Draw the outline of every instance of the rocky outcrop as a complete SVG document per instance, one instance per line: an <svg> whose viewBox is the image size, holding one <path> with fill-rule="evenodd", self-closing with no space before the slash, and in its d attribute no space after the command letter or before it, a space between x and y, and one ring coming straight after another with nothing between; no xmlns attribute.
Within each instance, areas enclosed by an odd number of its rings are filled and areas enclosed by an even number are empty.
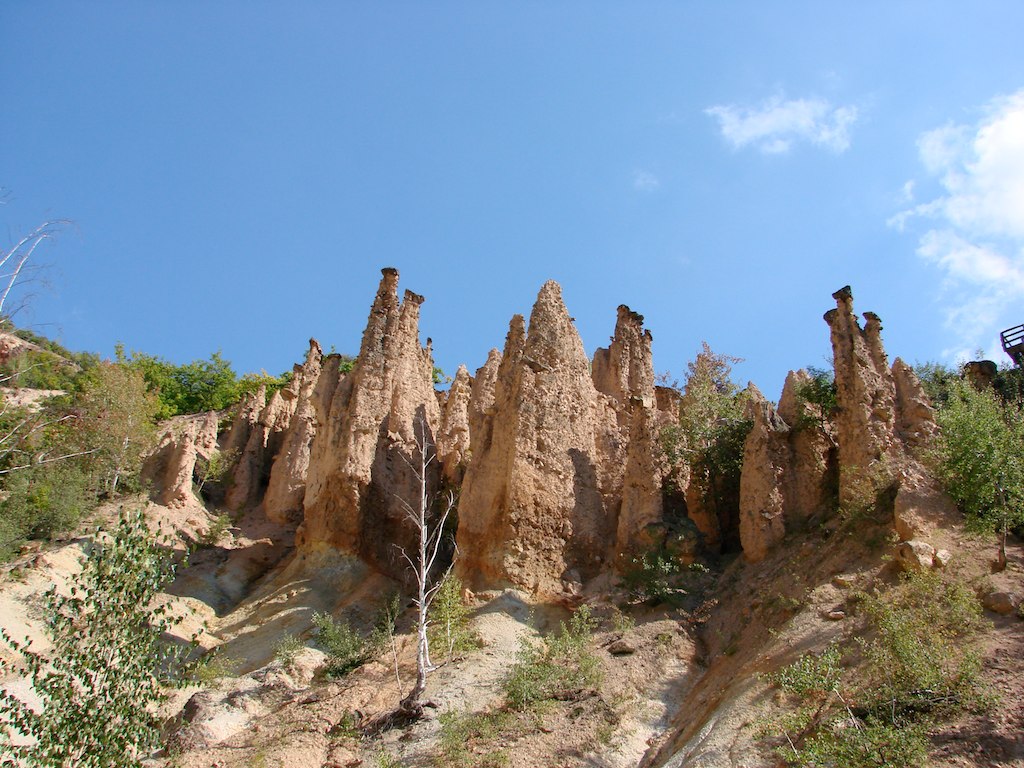
<svg viewBox="0 0 1024 768"><path fill-rule="evenodd" d="M493 414L488 415L464 481L460 503L458 541L462 555L457 568L471 586L514 584L536 592L557 593L600 570L616 531L615 510L609 507L599 481L599 433L614 431L614 412L600 407L581 340L564 305L558 283L548 281L541 290L530 317L529 334L521 315L512 318L496 382ZM611 417L612 422L599 423L600 416Z"/></svg>
<svg viewBox="0 0 1024 768"><path fill-rule="evenodd" d="M830 325L835 366L837 407L836 428L839 451L839 502L850 510L872 505L886 493L891 493L894 526L902 541L915 539L955 519L955 506L917 459L938 433L933 412L921 385L911 369L898 359L889 370L880 336L881 322L874 313L865 313L866 326L862 331L852 311L852 294L848 286L833 294L838 307L826 313L825 320Z"/></svg>
<svg viewBox="0 0 1024 768"><path fill-rule="evenodd" d="M513 317L497 371L492 408L483 408L474 390L470 412L481 427L470 427L473 457L465 476L460 503L459 549L462 554L457 568L472 587L512 584L538 593L559 594L576 591L582 581L595 575L648 524L660 520L660 477L655 444L653 375L650 362L650 334L642 330L642 317L622 307L611 348L598 352L602 393L596 388L580 338L564 305L558 283L548 281L540 291L527 328L522 315ZM486 369L499 359L494 353L476 379L485 382Z"/></svg>
<svg viewBox="0 0 1024 768"><path fill-rule="evenodd" d="M847 286L832 294L838 306L824 315L830 328L835 370L836 397L838 406L836 421L839 449L839 502L850 509L870 502L878 490L891 481L892 465L903 451L897 436L896 393L895 385L881 341L881 320L873 313L864 313L865 327L861 328L853 312L853 301L851 289Z"/></svg>
<svg viewBox="0 0 1024 768"><path fill-rule="evenodd" d="M231 478L231 484L224 502L229 509L236 511L259 504L264 494L273 462L281 447L296 405L295 392L289 391L287 398L281 390L274 392L260 412L256 423L249 430L248 438L240 453ZM255 395L255 402L266 401L266 386L261 386Z"/></svg>
<svg viewBox="0 0 1024 768"><path fill-rule="evenodd" d="M789 443L790 429L770 403L753 387L746 411L752 422L752 427L745 440L740 488L740 538L745 557L753 562L763 559L768 550L783 539L785 532L785 511L784 477L792 462Z"/></svg>
<svg viewBox="0 0 1024 768"><path fill-rule="evenodd" d="M662 494L663 464L659 441L660 424L658 419L651 348L653 339L651 332L643 327L643 316L634 312L626 305L619 305L615 329L609 347L596 349L591 368L595 388L611 399L619 429L613 445L605 446L603 462L614 467L623 466L622 477L609 477L607 483L621 498L616 531L616 555L624 555L640 542L649 543L648 528L660 525L663 519ZM624 445L624 461L614 454L621 453Z"/></svg>
<svg viewBox="0 0 1024 768"><path fill-rule="evenodd" d="M898 420L897 427L899 436L903 443L914 452L919 452L932 444L938 433L934 410L917 375L903 360L897 357L892 366L892 373L895 385Z"/></svg>
<svg viewBox="0 0 1024 768"><path fill-rule="evenodd" d="M436 440L438 459L441 463L443 476L450 486L457 486L461 484L470 453L470 430L469 411L471 395L472 381L465 366L461 364L444 401L440 428Z"/></svg>
<svg viewBox="0 0 1024 768"><path fill-rule="evenodd" d="M751 562L759 561L784 538L787 528L834 508L836 481L836 449L827 415L801 395L801 389L811 382L811 376L803 370L789 372L777 410L752 387L747 413L753 425L745 440L740 487L740 541L745 558Z"/></svg>
<svg viewBox="0 0 1024 768"><path fill-rule="evenodd" d="M468 410L470 434L470 452L474 452L476 446L480 440L484 430L487 416L493 415L493 411L498 373L502 358L501 351L495 348L490 350L488 357L484 365L478 369L472 379L472 384Z"/></svg>
<svg viewBox="0 0 1024 768"><path fill-rule="evenodd" d="M266 516L273 521L282 523L301 519L306 479L309 466L310 450L316 427L316 406L314 402L314 391L321 375L323 355L321 347L315 339L310 339L310 347L303 365L294 367L293 378L280 394L287 401L294 401L294 410L283 438L282 446L273 463L263 503Z"/></svg>
<svg viewBox="0 0 1024 768"><path fill-rule="evenodd" d="M357 360L350 374L339 379L330 396L328 383L318 387L313 396L317 417L304 503L304 520L297 534L297 544L303 549L325 544L359 555L384 572L400 577L406 572L398 548L411 548L413 532L407 521L405 503L417 508L420 502L420 483L417 471L423 450L432 451L441 415L433 387L431 346L420 347L418 324L422 297L407 290L401 303L397 297L398 270L386 268L373 303ZM429 466L426 486L428 496L437 491L439 476L435 462Z"/></svg>
<svg viewBox="0 0 1024 768"><path fill-rule="evenodd" d="M217 436L218 418L217 413L212 411L202 415L173 419L161 437L156 448L145 460L141 475L144 481L149 483L151 497L157 504L174 507L183 505L194 499L193 484L197 460L201 457L208 461L217 449Z"/></svg>

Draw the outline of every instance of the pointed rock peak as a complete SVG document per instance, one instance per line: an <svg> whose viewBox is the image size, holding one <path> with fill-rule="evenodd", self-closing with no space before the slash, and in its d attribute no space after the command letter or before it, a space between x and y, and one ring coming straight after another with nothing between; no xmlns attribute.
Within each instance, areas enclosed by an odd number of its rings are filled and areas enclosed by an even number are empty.
<svg viewBox="0 0 1024 768"><path fill-rule="evenodd" d="M470 375L465 364L460 364L456 372L453 382L453 384L468 385L470 379Z"/></svg>
<svg viewBox="0 0 1024 768"><path fill-rule="evenodd" d="M502 358L505 359L522 352L522 349L525 343L526 331L524 316L520 314L516 314L510 319L509 330L506 339L505 348Z"/></svg>
<svg viewBox="0 0 1024 768"><path fill-rule="evenodd" d="M309 350L306 357L305 365L308 366L315 361L319 363L323 356L322 348L318 341L314 338L310 338L309 343Z"/></svg>
<svg viewBox="0 0 1024 768"><path fill-rule="evenodd" d="M561 288L556 281L547 281L540 291L531 313L524 355L526 362L535 372L548 371L567 366L572 367L582 366L589 368L589 361L583 349L582 342L562 298Z"/></svg>
<svg viewBox="0 0 1024 768"><path fill-rule="evenodd" d="M417 306L421 305L425 300L424 296L417 294L412 291L407 289L404 293L403 303L411 303Z"/></svg>
<svg viewBox="0 0 1024 768"><path fill-rule="evenodd" d="M790 426L795 425L800 415L801 405L799 394L800 388L811 381L810 373L802 369L797 371L789 371L780 397L778 409L779 414Z"/></svg>

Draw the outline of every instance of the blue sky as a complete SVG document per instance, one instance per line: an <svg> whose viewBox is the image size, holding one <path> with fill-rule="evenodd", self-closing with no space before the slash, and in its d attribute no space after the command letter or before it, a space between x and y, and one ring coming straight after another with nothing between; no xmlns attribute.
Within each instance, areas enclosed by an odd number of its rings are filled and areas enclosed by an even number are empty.
<svg viewBox="0 0 1024 768"><path fill-rule="evenodd" d="M464 3L62 2L5 0L0 7L0 184L10 192L0 211L4 247L46 218L68 218L74 225L40 251L52 284L18 318L72 347L112 355L115 342L183 362L220 349L240 370L282 371L301 358L309 335L340 351L355 352L382 266L399 267L403 286L426 296L421 325L443 369L481 366L490 347L502 346L511 314L528 312L543 281L557 279L588 351L607 343L620 302L645 315L654 336L655 368L680 373L702 344L745 359L734 372L777 398L787 369L824 363L830 352L823 315L836 288L852 284L857 309L880 314L890 357L948 361L981 347L995 356L998 330L1024 322L1024 7L1020 2L734 3L468 2Z"/></svg>

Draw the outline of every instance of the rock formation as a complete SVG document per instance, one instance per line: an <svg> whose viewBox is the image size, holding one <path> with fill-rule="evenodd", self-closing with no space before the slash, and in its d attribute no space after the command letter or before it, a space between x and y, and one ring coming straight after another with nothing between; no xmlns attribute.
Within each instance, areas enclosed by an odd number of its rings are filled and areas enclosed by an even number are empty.
<svg viewBox="0 0 1024 768"><path fill-rule="evenodd" d="M287 398L279 391L273 393L261 411L255 423L249 429L249 434L233 472L225 501L228 509L239 511L260 503L274 458L279 451L296 405L294 394ZM266 386L261 386L252 401L257 403L261 400L266 400ZM252 413L243 408L243 413Z"/></svg>
<svg viewBox="0 0 1024 768"><path fill-rule="evenodd" d="M752 562L761 560L770 548L783 539L785 532L786 499L784 492L784 478L792 463L789 443L790 429L769 402L752 386L752 395L748 403L747 412L753 423L744 443L743 464L740 485L740 538L745 557Z"/></svg>
<svg viewBox="0 0 1024 768"><path fill-rule="evenodd" d="M502 358L501 351L495 348L490 350L485 364L477 370L472 382L468 411L470 434L470 453L474 452L485 429L486 417L493 414L497 377Z"/></svg>
<svg viewBox="0 0 1024 768"><path fill-rule="evenodd" d="M853 301L851 289L847 286L832 294L838 306L824 315L830 328L835 370L836 395L838 407L836 418L839 448L839 503L850 508L868 503L880 488L891 480L892 464L903 452L897 436L896 395L895 385L880 338L881 322L876 314L864 313L866 326L861 328L853 312Z"/></svg>
<svg viewBox="0 0 1024 768"><path fill-rule="evenodd" d="M876 314L865 313L866 326L862 331L852 311L852 294L848 285L835 293L837 308L825 313L825 320L830 325L835 369L837 405L836 427L839 450L839 504L853 509L875 503L882 491L895 492L893 503L894 526L903 541L919 538L937 525L945 525L955 518L955 506L921 464L918 456L934 437L937 431L932 410L919 381L910 368L897 358L890 371L880 337L881 323Z"/></svg>
<svg viewBox="0 0 1024 768"><path fill-rule="evenodd" d="M469 415L472 381L465 366L461 364L444 401L440 428L436 440L437 459L441 462L443 476L450 486L460 486L469 459L470 439L470 426Z"/></svg>
<svg viewBox="0 0 1024 768"><path fill-rule="evenodd" d="M413 533L407 522L405 505L420 506L420 483L416 473L422 449L432 452L441 414L433 387L431 346L420 347L418 321L423 298L407 290L401 303L397 296L398 270L386 268L374 301L356 363L350 373L339 380L332 393L324 380L313 396L317 417L304 503L304 520L297 534L297 544L304 549L326 544L361 556L382 571L400 577L406 572L398 547L411 548ZM427 496L436 492L439 479L435 461L427 472Z"/></svg>
<svg viewBox="0 0 1024 768"><path fill-rule="evenodd" d="M281 392L283 399L294 401L294 410L283 438L282 446L272 466L268 485L263 504L267 517L276 522L287 522L301 517L311 447L316 425L316 408L313 399L314 390L321 375L323 354L319 344L315 339L310 339L310 347L303 365L294 367L293 379Z"/></svg>
<svg viewBox="0 0 1024 768"><path fill-rule="evenodd" d="M166 506L180 506L195 498L193 492L193 481L198 457L208 460L217 449L217 432L218 420L217 413L212 411L202 415L173 419L160 439L156 448L145 460L142 470L142 478L151 484L151 498L159 504Z"/></svg>
<svg viewBox="0 0 1024 768"><path fill-rule="evenodd" d="M458 567L463 578L473 586L512 584L540 593L559 594L576 590L582 580L594 576L639 529L660 517L660 486L651 438L654 406L653 375L650 365L650 335L642 331L642 318L621 307L612 348L597 353L604 367L598 375L607 394L597 391L580 338L564 305L558 284L550 281L542 287L530 317L528 333L522 315L512 319L495 381L493 407L487 410L473 393L471 412L483 425L472 430L472 459L465 477L460 503L459 548L462 555ZM487 381L487 370L498 358L493 352L477 381ZM629 446L632 435L637 435L637 446ZM627 516L620 526L620 510Z"/></svg>

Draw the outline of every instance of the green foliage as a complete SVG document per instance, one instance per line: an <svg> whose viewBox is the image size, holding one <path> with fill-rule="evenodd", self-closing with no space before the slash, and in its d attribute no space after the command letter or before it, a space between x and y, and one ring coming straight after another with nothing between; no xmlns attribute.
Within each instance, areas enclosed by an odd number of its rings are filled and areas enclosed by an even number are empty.
<svg viewBox="0 0 1024 768"><path fill-rule="evenodd" d="M676 586L674 577L683 571L683 565L677 558L665 551L643 552L631 557L622 572L621 584L628 592L631 598L656 603L674 600L679 593L686 593Z"/></svg>
<svg viewBox="0 0 1024 768"><path fill-rule="evenodd" d="M342 354L340 356L339 373L348 373L352 371L358 359L357 357Z"/></svg>
<svg viewBox="0 0 1024 768"><path fill-rule="evenodd" d="M771 718L763 732L785 737L775 751L790 765L803 767L842 766L852 768L906 768L923 765L927 757L927 727L966 709L982 706L986 701L979 683L979 663L969 638L980 628L981 614L977 599L965 585L946 581L936 572L916 573L883 594L858 596L867 633L856 640L864 662L858 669L842 667L843 648L832 644L820 654L807 654L767 678L797 706L793 712Z"/></svg>
<svg viewBox="0 0 1024 768"><path fill-rule="evenodd" d="M936 413L941 435L935 458L938 471L947 491L964 513L969 527L977 531L986 531L1004 525L1013 526L1024 522L1024 416L1018 403L1003 403L991 390L979 391L963 380L951 383L948 403Z"/></svg>
<svg viewBox="0 0 1024 768"><path fill-rule="evenodd" d="M376 768L403 768L402 763L385 749L381 748L376 757Z"/></svg>
<svg viewBox="0 0 1024 768"><path fill-rule="evenodd" d="M938 409L944 408L949 399L950 391L960 379L959 373L943 364L935 362L915 363L913 369L933 406Z"/></svg>
<svg viewBox="0 0 1024 768"><path fill-rule="evenodd" d="M60 439L67 452L82 452L81 461L97 485L97 491L113 495L123 482L136 487L143 455L155 442L155 418L159 408L158 400L148 391L141 372L116 364L104 363L94 367L84 378L84 383L71 404L75 419L64 423Z"/></svg>
<svg viewBox="0 0 1024 768"><path fill-rule="evenodd" d="M232 519L226 514L219 514L213 521L207 530L203 533L198 542L200 546L209 547L216 546L224 535L232 525Z"/></svg>
<svg viewBox="0 0 1024 768"><path fill-rule="evenodd" d="M57 534L74 528L96 501L90 490L90 478L77 463L68 461L30 467L7 475L4 486L5 495L0 502L0 560L7 560L14 556L25 541L31 539L50 539Z"/></svg>
<svg viewBox="0 0 1024 768"><path fill-rule="evenodd" d="M334 619L329 613L318 612L313 614L312 620L317 630L317 640L329 657L325 671L329 677L341 677L365 663L379 650L379 644L372 638L365 638L357 631L351 628L347 621Z"/></svg>
<svg viewBox="0 0 1024 768"><path fill-rule="evenodd" d="M198 481L196 492L200 494L208 483L219 484L224 482L235 465L239 455L238 448L226 451L214 451L208 459L198 456L194 473Z"/></svg>
<svg viewBox="0 0 1024 768"><path fill-rule="evenodd" d="M439 739L439 754L434 764L439 768L501 768L509 764L509 755L504 749L481 752L473 749L501 738L515 726L514 717L510 712L498 710L493 712L473 714L466 712L450 711L440 714L441 731Z"/></svg>
<svg viewBox="0 0 1024 768"><path fill-rule="evenodd" d="M239 399L247 394L258 391L261 387L265 387L268 398L289 384L293 378L295 372L289 371L275 377L263 371L259 374L251 373L245 374L238 380L234 400Z"/></svg>
<svg viewBox="0 0 1024 768"><path fill-rule="evenodd" d="M177 415L197 413L225 408L238 400L241 394L237 377L229 362L222 357L220 352L213 353L208 360L195 360L186 364L178 365L158 357L135 351L126 357L123 345L119 344L116 349L117 362L130 368L141 371L149 389L157 394L160 403L159 418L164 419Z"/></svg>
<svg viewBox="0 0 1024 768"><path fill-rule="evenodd" d="M172 616L167 605L153 607L158 592L173 577L174 567L170 555L147 530L140 512L122 513L116 529L109 535L99 534L67 596L52 588L44 596L46 631L52 648L44 655L2 633L3 641L19 656L20 667L42 702L38 712L7 692L0 693L0 755L24 765L59 768L73 765L81 768L134 767L159 743L159 729L153 706L164 699L163 686L184 683L180 673L184 658L195 644L169 645L162 637L182 620ZM34 740L30 746L15 746L10 739L16 731ZM0 660L0 674L13 672L11 663Z"/></svg>
<svg viewBox="0 0 1024 768"><path fill-rule="evenodd" d="M799 403L811 406L814 408L802 407L797 426L814 426L823 427L828 420L837 410L837 401L836 386L833 372L813 367L808 367L809 380L802 383L796 388L796 395Z"/></svg>
<svg viewBox="0 0 1024 768"><path fill-rule="evenodd" d="M274 658L283 666L290 669L294 664L298 655L305 647L301 640L293 634L285 634L276 644L274 652Z"/></svg>
<svg viewBox="0 0 1024 768"><path fill-rule="evenodd" d="M373 630L367 635L362 634L350 626L347 621L334 619L329 613L323 612L314 613L312 619L317 631L317 640L329 657L324 671L330 677L341 677L378 656L393 634L400 609L400 596L396 593L383 606L379 612Z"/></svg>
<svg viewBox="0 0 1024 768"><path fill-rule="evenodd" d="M519 710L547 701L576 699L599 686L602 678L599 660L588 650L596 623L588 606L583 605L573 614L568 625L562 621L559 631L546 638L538 645L524 638L515 662L504 684L506 696L510 707Z"/></svg>
<svg viewBox="0 0 1024 768"><path fill-rule="evenodd" d="M198 684L204 686L212 686L224 678L236 677L240 664L238 660L226 656L215 648L204 656L193 668L192 673L193 680Z"/></svg>
<svg viewBox="0 0 1024 768"><path fill-rule="evenodd" d="M443 369L437 366L432 366L432 380L433 384L438 385L450 384L453 380L453 378L447 375Z"/></svg>
<svg viewBox="0 0 1024 768"><path fill-rule="evenodd" d="M469 626L469 610L462 598L463 586L461 581L450 572L444 579L433 599L428 612L428 636L430 647L443 649L444 655L449 661L480 646L480 638Z"/></svg>
<svg viewBox="0 0 1024 768"><path fill-rule="evenodd" d="M678 423L664 428L661 435L662 448L671 466L686 464L691 468L691 481L699 490L707 507L723 517L730 510L738 508L739 481L744 440L752 425L745 415L747 397L731 379L732 366L742 359L713 352L707 342L703 342L702 350L688 366L688 372L679 407Z"/></svg>

